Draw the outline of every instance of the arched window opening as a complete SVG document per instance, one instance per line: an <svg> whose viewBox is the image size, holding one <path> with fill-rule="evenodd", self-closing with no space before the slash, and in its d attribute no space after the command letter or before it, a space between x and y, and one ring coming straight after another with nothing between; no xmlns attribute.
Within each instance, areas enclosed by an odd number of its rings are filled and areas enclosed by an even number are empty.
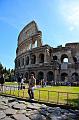
<svg viewBox="0 0 79 120"><path fill-rule="evenodd" d="M61 76L61 81L64 82L68 82L68 74L66 73L62 73Z"/></svg>
<svg viewBox="0 0 79 120"><path fill-rule="evenodd" d="M47 78L48 84L51 84L52 81L54 81L54 75L52 71L49 71L47 74Z"/></svg>
<svg viewBox="0 0 79 120"><path fill-rule="evenodd" d="M37 56L33 55L31 57L31 64L35 64L36 62L36 57Z"/></svg>
<svg viewBox="0 0 79 120"><path fill-rule="evenodd" d="M68 63L68 58L64 58L63 61L63 62Z"/></svg>
<svg viewBox="0 0 79 120"><path fill-rule="evenodd" d="M24 66L24 58L22 58L22 66Z"/></svg>
<svg viewBox="0 0 79 120"><path fill-rule="evenodd" d="M20 58L18 61L18 67L20 67Z"/></svg>
<svg viewBox="0 0 79 120"><path fill-rule="evenodd" d="M26 57L26 65L30 64L29 63L29 57Z"/></svg>
<svg viewBox="0 0 79 120"><path fill-rule="evenodd" d="M72 82L76 82L79 81L79 79L78 72L77 74L76 72L72 74L71 78Z"/></svg>
<svg viewBox="0 0 79 120"><path fill-rule="evenodd" d="M68 57L66 54L63 54L61 57L61 63L68 63L69 62Z"/></svg>
<svg viewBox="0 0 79 120"><path fill-rule="evenodd" d="M44 76L43 72L39 72L38 75L38 80L40 80L44 78Z"/></svg>
<svg viewBox="0 0 79 120"><path fill-rule="evenodd" d="M77 63L77 59L78 58L74 57L73 58L74 63Z"/></svg>
<svg viewBox="0 0 79 120"><path fill-rule="evenodd" d="M53 56L53 60L56 61L57 60L57 56L55 56L57 55Z"/></svg>
<svg viewBox="0 0 79 120"><path fill-rule="evenodd" d="M44 54L40 54L39 57L39 63L44 63Z"/></svg>
<svg viewBox="0 0 79 120"><path fill-rule="evenodd" d="M37 84L40 84L41 86L41 80L45 79L44 78L44 73L40 71L38 74L38 77Z"/></svg>

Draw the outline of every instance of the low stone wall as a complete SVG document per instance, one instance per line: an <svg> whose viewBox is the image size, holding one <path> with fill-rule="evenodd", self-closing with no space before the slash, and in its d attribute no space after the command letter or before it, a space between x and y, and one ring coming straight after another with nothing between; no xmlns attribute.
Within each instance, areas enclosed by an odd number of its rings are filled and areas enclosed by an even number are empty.
<svg viewBox="0 0 79 120"><path fill-rule="evenodd" d="M79 120L79 110L66 109L62 109L59 107L50 107L44 104L34 103L32 103L24 101L19 100L15 98L10 97L0 96L0 120Z"/></svg>

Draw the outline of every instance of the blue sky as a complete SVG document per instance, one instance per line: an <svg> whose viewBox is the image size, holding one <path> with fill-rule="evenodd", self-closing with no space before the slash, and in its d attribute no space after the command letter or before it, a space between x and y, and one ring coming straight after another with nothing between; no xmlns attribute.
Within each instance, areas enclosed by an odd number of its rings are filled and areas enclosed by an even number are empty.
<svg viewBox="0 0 79 120"><path fill-rule="evenodd" d="M43 44L48 44L51 46L56 47L62 44L64 47L65 43L72 42L79 42L79 0L0 0L0 62L5 66L8 68L14 68L14 62L16 55L17 40L19 33L25 25L32 21L33 20L35 20L38 25L39 29L43 32L42 33Z"/></svg>

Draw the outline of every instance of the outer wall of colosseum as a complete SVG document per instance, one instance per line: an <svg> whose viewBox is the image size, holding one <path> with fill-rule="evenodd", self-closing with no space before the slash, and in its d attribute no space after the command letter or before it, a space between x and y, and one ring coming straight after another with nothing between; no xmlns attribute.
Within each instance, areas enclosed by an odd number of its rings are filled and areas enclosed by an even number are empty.
<svg viewBox="0 0 79 120"><path fill-rule="evenodd" d="M41 80L42 79L46 80L50 85L51 81L53 81L55 83L64 83L70 81L68 82L75 83L75 82L79 83L79 43L68 43L64 46L66 47L62 47L62 45L61 45L56 48L54 48L46 44L47 45L43 45L42 40L42 32L40 31L39 30L35 21L33 21L26 25L20 33L18 37L18 42L16 51L15 68L15 72L16 76L19 76L20 74L28 81L29 78L31 73L35 73L34 74L37 80L37 82Z"/></svg>

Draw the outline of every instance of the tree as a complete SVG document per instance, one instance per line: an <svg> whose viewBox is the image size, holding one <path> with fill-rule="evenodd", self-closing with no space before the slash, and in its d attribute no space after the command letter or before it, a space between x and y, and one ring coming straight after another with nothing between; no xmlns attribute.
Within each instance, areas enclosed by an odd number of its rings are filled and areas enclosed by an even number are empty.
<svg viewBox="0 0 79 120"><path fill-rule="evenodd" d="M0 73L4 72L3 71L3 66L0 62Z"/></svg>

